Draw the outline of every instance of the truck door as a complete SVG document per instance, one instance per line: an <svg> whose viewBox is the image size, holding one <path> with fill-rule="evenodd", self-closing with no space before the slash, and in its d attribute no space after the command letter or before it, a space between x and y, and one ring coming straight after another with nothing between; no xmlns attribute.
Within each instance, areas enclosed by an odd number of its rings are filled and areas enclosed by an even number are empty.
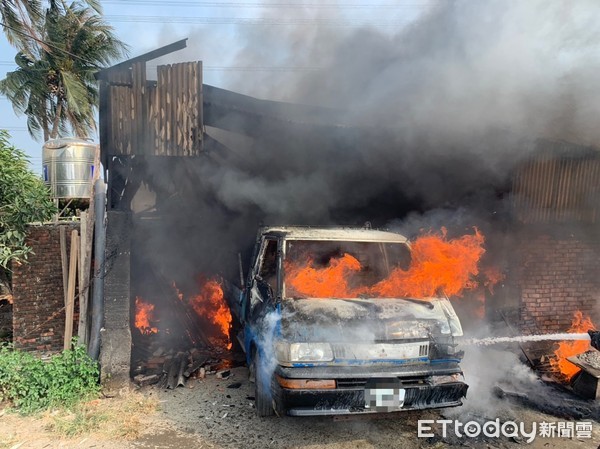
<svg viewBox="0 0 600 449"><path fill-rule="evenodd" d="M269 310L273 310L280 288L277 275L278 255L278 239L266 237L263 241L252 271L252 276L250 280L249 296L248 300L246 317L248 322L252 323L259 317Z"/></svg>

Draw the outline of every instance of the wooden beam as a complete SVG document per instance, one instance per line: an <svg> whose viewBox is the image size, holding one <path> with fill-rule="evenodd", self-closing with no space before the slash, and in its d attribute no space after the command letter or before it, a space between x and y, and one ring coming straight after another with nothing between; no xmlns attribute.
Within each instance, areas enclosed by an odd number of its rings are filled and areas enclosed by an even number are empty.
<svg viewBox="0 0 600 449"><path fill-rule="evenodd" d="M187 45L187 38L159 48L109 67L96 72L94 76L98 80L102 80L107 79L107 74L112 71L130 68L134 63L141 62L146 62L185 48Z"/></svg>
<svg viewBox="0 0 600 449"><path fill-rule="evenodd" d="M88 232L87 233L89 211L82 211L80 214L80 229L81 233L80 240L78 272L79 284L79 316L78 333L79 343L85 345L87 342L87 326L88 322L87 318L88 312L88 293L89 271L86 274L86 255Z"/></svg>
<svg viewBox="0 0 600 449"><path fill-rule="evenodd" d="M275 119L281 122L288 122L314 126L318 125L333 126L348 126L349 124L344 116L344 111L332 108L267 100L260 99L205 84L202 86L204 107L211 106L226 110L235 111L241 114L259 117L271 120ZM205 116L205 124L210 125L209 118Z"/></svg>
<svg viewBox="0 0 600 449"><path fill-rule="evenodd" d="M203 101L203 125L209 126L257 138L268 136L281 136L295 133L302 135L306 133L322 132L330 136L342 136L359 135L369 128L363 129L349 125L342 111L335 109L306 105L263 100L229 91L204 84L202 97Z"/></svg>
<svg viewBox="0 0 600 449"><path fill-rule="evenodd" d="M94 187L98 179L100 179L100 149L97 145L95 155L89 207L84 216L82 212L81 240L81 270L79 280L79 289L80 313L78 330L79 344L83 345L87 345L89 341L89 316L88 309L90 293L91 279L90 277L94 227L95 192Z"/></svg>
<svg viewBox="0 0 600 449"><path fill-rule="evenodd" d="M63 281L64 301L66 307L68 300L68 274L67 259L66 234L66 229L64 226L60 226L59 230L60 236L60 240L61 260Z"/></svg>
<svg viewBox="0 0 600 449"><path fill-rule="evenodd" d="M77 268L77 262L79 250L79 238L77 230L73 230L71 234L71 249L70 254L69 269L67 302L65 312L64 350L70 349L71 344L71 340L73 332L73 321L74 309Z"/></svg>

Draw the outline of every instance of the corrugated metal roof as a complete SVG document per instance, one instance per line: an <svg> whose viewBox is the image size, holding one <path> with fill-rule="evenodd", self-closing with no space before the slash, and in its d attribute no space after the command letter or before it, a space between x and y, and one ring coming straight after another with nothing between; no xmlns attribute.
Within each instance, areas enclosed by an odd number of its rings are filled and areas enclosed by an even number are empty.
<svg viewBox="0 0 600 449"><path fill-rule="evenodd" d="M598 223L600 219L600 155L594 152L573 151L569 153L556 153L553 148L548 151L540 153L520 165L515 173L512 190L514 216L522 223L567 223L571 222L586 223Z"/></svg>

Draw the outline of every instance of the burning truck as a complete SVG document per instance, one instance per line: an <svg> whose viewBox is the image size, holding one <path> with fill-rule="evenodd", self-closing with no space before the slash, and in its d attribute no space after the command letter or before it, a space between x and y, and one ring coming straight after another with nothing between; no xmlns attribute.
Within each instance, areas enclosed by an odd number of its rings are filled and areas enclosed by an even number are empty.
<svg viewBox="0 0 600 449"><path fill-rule="evenodd" d="M461 324L447 297L428 294L429 279L419 271L415 272L411 246L406 238L396 233L360 228L266 227L259 232L244 288L232 287L233 311L241 325L238 339L245 351L251 379L255 382L256 409L260 416L289 414L297 416L371 413L459 406L468 389L460 365L462 355L457 349L456 338L462 336ZM415 293L405 287L410 276L420 278L420 291Z"/></svg>

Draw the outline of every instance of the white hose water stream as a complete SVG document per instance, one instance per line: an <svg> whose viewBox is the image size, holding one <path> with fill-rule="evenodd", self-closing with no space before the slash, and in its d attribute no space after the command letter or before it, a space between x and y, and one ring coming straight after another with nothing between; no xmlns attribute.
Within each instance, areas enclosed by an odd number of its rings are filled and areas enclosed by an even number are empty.
<svg viewBox="0 0 600 449"><path fill-rule="evenodd" d="M554 334L547 334L527 335L511 337L496 337L474 338L469 338L461 341L461 345L479 345L484 346L501 343L518 342L545 341L553 340L557 341L574 340L585 340L590 341L590 336L586 333L556 333Z"/></svg>

